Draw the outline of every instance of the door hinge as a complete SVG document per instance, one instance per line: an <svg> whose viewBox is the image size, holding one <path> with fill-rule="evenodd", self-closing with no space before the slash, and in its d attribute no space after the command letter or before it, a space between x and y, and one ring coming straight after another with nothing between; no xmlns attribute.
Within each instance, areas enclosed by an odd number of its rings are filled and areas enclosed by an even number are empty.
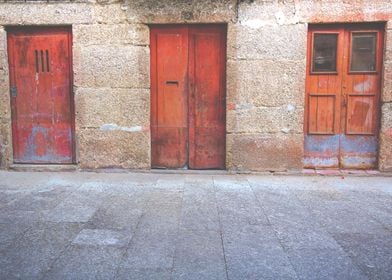
<svg viewBox="0 0 392 280"><path fill-rule="evenodd" d="M10 88L11 96L12 97L17 97L17 87L12 87Z"/></svg>

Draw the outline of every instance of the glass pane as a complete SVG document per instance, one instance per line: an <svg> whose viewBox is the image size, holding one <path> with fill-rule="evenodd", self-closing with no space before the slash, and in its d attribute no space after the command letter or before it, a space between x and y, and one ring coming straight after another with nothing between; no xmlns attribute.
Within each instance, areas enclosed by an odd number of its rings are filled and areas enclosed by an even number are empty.
<svg viewBox="0 0 392 280"><path fill-rule="evenodd" d="M352 46L350 71L376 71L376 39L377 33L352 33Z"/></svg>
<svg viewBox="0 0 392 280"><path fill-rule="evenodd" d="M337 41L337 34L314 34L313 56L312 71L315 72L336 72L336 63Z"/></svg>

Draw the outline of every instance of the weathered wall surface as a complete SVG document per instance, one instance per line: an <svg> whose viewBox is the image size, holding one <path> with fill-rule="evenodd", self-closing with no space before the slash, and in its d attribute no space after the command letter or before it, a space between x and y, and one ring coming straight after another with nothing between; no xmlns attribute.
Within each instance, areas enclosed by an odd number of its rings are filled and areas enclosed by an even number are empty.
<svg viewBox="0 0 392 280"><path fill-rule="evenodd" d="M30 1L10 1L0 0L0 167L7 168L12 162L11 124L5 25L71 25L73 34L73 62L77 160L81 168L94 168L113 167L150 169L150 97L149 24L170 23L228 23L227 52L227 168L234 170L274 170L301 169L303 164L303 132L307 27L309 23L353 22L368 21L392 21L392 5L389 0L366 1L362 0L345 1L341 0L198 0L106 0ZM381 170L392 170L392 23L387 23L382 100L382 110L379 165Z"/></svg>
<svg viewBox="0 0 392 280"><path fill-rule="evenodd" d="M308 24L323 23L336 23L374 21L390 21L392 17L392 3L386 0L374 1L355 0L351 1L335 0L320 1L316 0L285 1L239 0L238 13L238 20L230 26L228 38L228 108L227 127L228 134L227 165L230 169L247 170L271 170L300 169L303 165L303 130L307 31ZM386 33L386 50L384 67L385 75L384 79L381 123L379 167L382 170L392 170L392 161L391 66L391 22L388 23Z"/></svg>
<svg viewBox="0 0 392 280"><path fill-rule="evenodd" d="M300 23L295 17L295 5L294 1L249 1L243 1L238 7L238 21L229 28L228 45L228 87L227 144L228 148L227 161L227 166L232 169L245 170L275 170L298 169L302 168L303 148L303 119L306 52L307 27L305 23Z"/></svg>
<svg viewBox="0 0 392 280"><path fill-rule="evenodd" d="M386 37L384 60L384 73L382 98L381 113L381 120L380 143L379 166L380 170L388 171L392 171L392 21L389 21L386 27L385 35Z"/></svg>

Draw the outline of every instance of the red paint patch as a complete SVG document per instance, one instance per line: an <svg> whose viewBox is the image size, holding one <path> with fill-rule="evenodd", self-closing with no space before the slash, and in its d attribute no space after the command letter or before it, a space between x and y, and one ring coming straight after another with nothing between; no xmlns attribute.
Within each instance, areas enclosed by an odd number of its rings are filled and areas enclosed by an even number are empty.
<svg viewBox="0 0 392 280"><path fill-rule="evenodd" d="M390 128L386 130L385 135L390 136L388 137L392 137L392 128Z"/></svg>
<svg viewBox="0 0 392 280"><path fill-rule="evenodd" d="M380 172L376 170L366 170L366 173L372 175L376 175L380 174Z"/></svg>
<svg viewBox="0 0 392 280"><path fill-rule="evenodd" d="M316 170L312 169L303 169L302 172L304 174L312 174L310 175L316 174Z"/></svg>
<svg viewBox="0 0 392 280"><path fill-rule="evenodd" d="M319 170L315 171L318 173L316 174L323 175L340 175L340 170L330 170L326 169L328 170Z"/></svg>
<svg viewBox="0 0 392 280"><path fill-rule="evenodd" d="M230 110L235 110L236 106L236 104L232 103L228 103L227 105L227 109Z"/></svg>

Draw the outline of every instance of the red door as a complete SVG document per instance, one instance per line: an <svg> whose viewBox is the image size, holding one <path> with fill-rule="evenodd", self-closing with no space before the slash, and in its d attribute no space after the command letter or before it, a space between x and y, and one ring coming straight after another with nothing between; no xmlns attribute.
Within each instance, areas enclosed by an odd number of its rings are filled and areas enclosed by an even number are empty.
<svg viewBox="0 0 392 280"><path fill-rule="evenodd" d="M151 102L152 163L152 167L164 168L219 169L223 169L225 165L225 72L226 50L226 27L215 25L203 25L185 26L180 25L176 26L152 26L151 31L151 89L152 93Z"/></svg>
<svg viewBox="0 0 392 280"><path fill-rule="evenodd" d="M25 28L21 29L13 28L8 30L8 43L10 75L14 161L16 163L70 163L74 162L73 151L73 118L71 97L71 34L68 28Z"/></svg>
<svg viewBox="0 0 392 280"><path fill-rule="evenodd" d="M308 45L308 55L306 93L305 135L305 166L311 168L343 168L368 169L377 167L379 115L383 36L382 26L375 24L358 25L324 26L314 26L309 28Z"/></svg>

